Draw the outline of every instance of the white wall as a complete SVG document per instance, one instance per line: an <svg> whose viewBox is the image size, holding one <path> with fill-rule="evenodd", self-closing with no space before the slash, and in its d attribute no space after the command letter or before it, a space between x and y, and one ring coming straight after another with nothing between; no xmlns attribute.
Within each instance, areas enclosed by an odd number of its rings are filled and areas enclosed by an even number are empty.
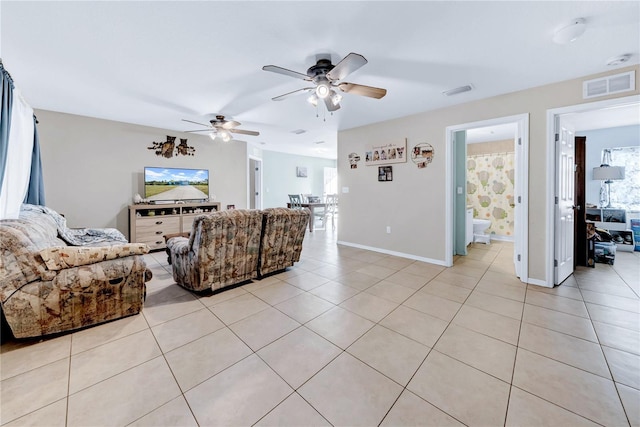
<svg viewBox="0 0 640 427"><path fill-rule="evenodd" d="M233 204L238 208L245 208L247 199L247 143L235 141L224 143L213 141L207 136L181 133L167 130L42 110L36 110L41 148L46 202L47 206L65 215L70 227L116 227L128 237L128 208L135 193L144 195L143 170L145 166L194 168L210 169L210 195L215 195L223 209L229 204ZM194 156L161 157L146 148L154 141L166 141L166 135L188 138L188 144L197 148Z"/></svg>
<svg viewBox="0 0 640 427"><path fill-rule="evenodd" d="M593 168L600 166L602 162L602 150L606 148L636 146L640 145L640 125L581 131L576 131L576 136L586 136L586 164L585 166L586 202L599 206L599 194L601 185L601 181L593 181Z"/></svg>
<svg viewBox="0 0 640 427"><path fill-rule="evenodd" d="M445 262L445 181L449 173L445 166L446 127L519 114L529 113L529 195L528 254L529 277L545 283L548 258L546 251L546 206L552 195L547 194L547 110L585 103L582 97L582 82L587 79L632 70L637 74L638 66L615 69L610 72L553 84L423 113L340 132L338 136L338 170L341 187L349 187L349 193L340 194L340 226L337 239L344 242L408 254L414 257ZM346 156L353 151L362 157L368 144L381 144L408 138L408 153L416 143L429 142L435 149L434 161L427 168L419 169L412 162L393 165L394 182L377 183L377 167L363 166L351 170ZM635 91L596 99L599 100L639 94ZM391 234L386 233L386 225L391 227Z"/></svg>
<svg viewBox="0 0 640 427"><path fill-rule="evenodd" d="M336 160L296 155L272 151L262 150L263 166L263 204L264 208L285 206L289 201L288 194L311 194L319 196L323 196L324 178L324 167L336 167ZM297 166L306 167L308 172L308 178L296 177L296 170Z"/></svg>

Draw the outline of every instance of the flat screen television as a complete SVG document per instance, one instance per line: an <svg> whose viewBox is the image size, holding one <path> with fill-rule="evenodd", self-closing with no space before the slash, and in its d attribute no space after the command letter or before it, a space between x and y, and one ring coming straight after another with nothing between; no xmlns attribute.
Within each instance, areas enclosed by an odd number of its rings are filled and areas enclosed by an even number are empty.
<svg viewBox="0 0 640 427"><path fill-rule="evenodd" d="M209 171L206 169L196 169L151 167L144 167L144 175L145 199L151 202L164 201L205 200L209 198Z"/></svg>

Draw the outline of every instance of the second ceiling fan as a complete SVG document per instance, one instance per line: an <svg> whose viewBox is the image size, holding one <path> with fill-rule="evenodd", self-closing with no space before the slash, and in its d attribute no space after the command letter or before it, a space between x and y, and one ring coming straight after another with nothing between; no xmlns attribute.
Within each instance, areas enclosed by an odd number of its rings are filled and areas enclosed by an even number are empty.
<svg viewBox="0 0 640 427"><path fill-rule="evenodd" d="M200 125L205 127L207 129L184 131L188 133L203 132L208 132L212 140L219 136L225 143L232 139L231 133L258 136L259 132L255 131L245 130L236 128L241 125L239 122L231 120L226 120L224 115L216 115L215 119L210 120L210 124L206 124L184 119L183 121Z"/></svg>
<svg viewBox="0 0 640 427"><path fill-rule="evenodd" d="M334 66L329 59L319 59L316 64L310 67L305 74L273 65L265 65L262 70L273 72L315 83L315 86L300 89L272 98L276 102L295 94L311 93L309 101L316 106L318 101L323 101L328 111L332 112L340 108L341 95L335 89L347 93L379 99L386 95L386 89L345 82L339 82L350 74L363 66L368 62L362 55L355 53L350 53Z"/></svg>

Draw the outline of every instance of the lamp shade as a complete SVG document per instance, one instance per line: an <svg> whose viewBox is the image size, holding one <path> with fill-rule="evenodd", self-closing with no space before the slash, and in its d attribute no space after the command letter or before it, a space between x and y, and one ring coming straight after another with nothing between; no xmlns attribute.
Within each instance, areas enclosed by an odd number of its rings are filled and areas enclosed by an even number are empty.
<svg viewBox="0 0 640 427"><path fill-rule="evenodd" d="M593 179L605 181L610 180L623 180L625 177L625 168L618 166L601 166L599 167L593 168Z"/></svg>

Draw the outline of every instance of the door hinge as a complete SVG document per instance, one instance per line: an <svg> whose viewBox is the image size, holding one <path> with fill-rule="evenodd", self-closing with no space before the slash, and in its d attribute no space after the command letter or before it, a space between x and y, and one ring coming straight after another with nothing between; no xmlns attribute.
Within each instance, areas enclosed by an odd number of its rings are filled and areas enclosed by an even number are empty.
<svg viewBox="0 0 640 427"><path fill-rule="evenodd" d="M518 145L522 145L522 139L520 138L518 138Z"/></svg>
<svg viewBox="0 0 640 427"><path fill-rule="evenodd" d="M521 196L518 196L517 200L519 204L520 202L521 204Z"/></svg>
<svg viewBox="0 0 640 427"><path fill-rule="evenodd" d="M559 133L556 133L555 136L555 142L558 142L559 140Z"/></svg>
<svg viewBox="0 0 640 427"><path fill-rule="evenodd" d="M555 204L558 204L559 203L559 199L558 196L555 196Z"/></svg>
<svg viewBox="0 0 640 427"><path fill-rule="evenodd" d="M518 254L517 257L517 261L521 261L521 254Z"/></svg>
<svg viewBox="0 0 640 427"><path fill-rule="evenodd" d="M555 258L554 261L554 267L558 267L558 262Z"/></svg>

